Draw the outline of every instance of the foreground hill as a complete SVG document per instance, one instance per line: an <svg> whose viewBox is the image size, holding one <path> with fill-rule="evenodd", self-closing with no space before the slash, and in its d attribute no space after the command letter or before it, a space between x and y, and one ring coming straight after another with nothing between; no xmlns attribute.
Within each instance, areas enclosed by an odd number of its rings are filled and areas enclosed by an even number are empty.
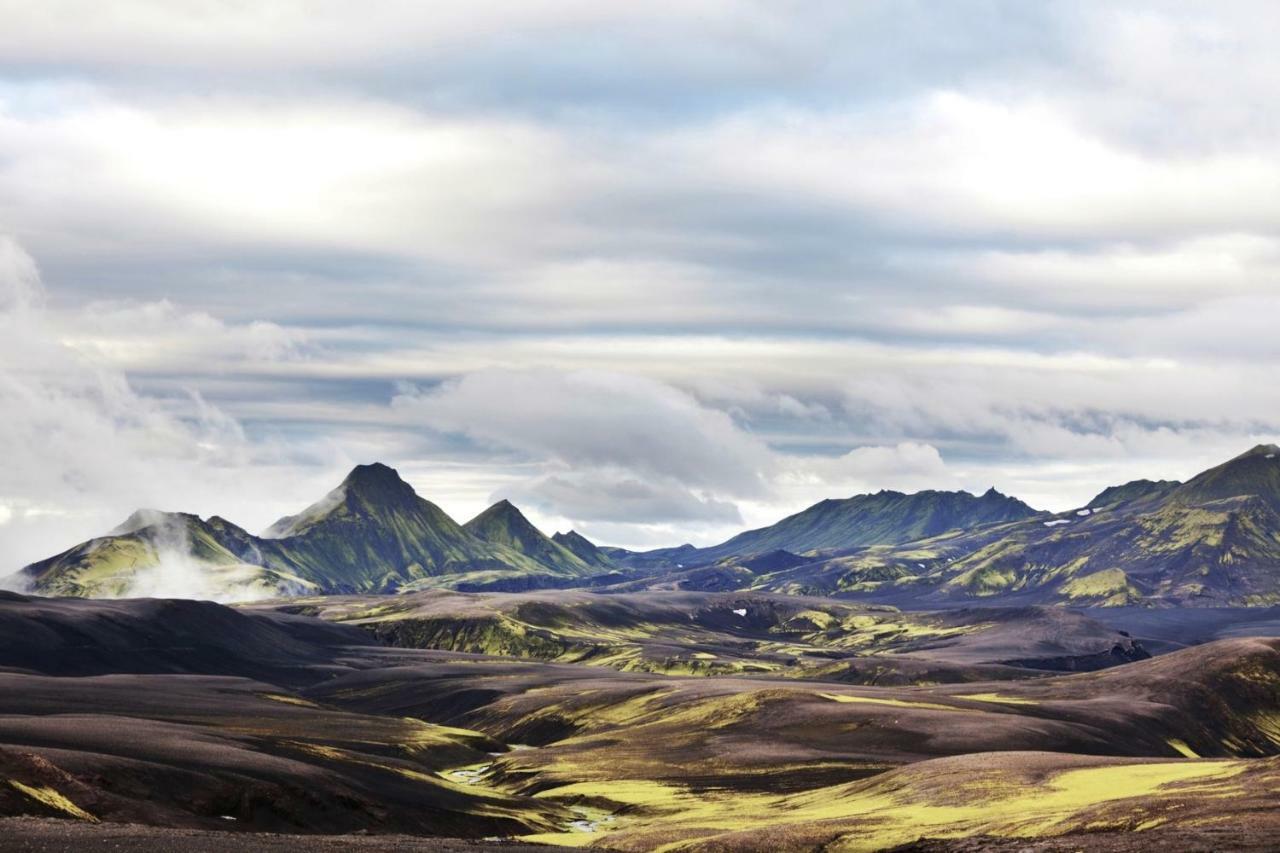
<svg viewBox="0 0 1280 853"><path fill-rule="evenodd" d="M811 594L843 593L921 605L968 599L1117 606L1141 603L1184 606L1265 605L1280 602L1280 447L1263 444L1182 484L1142 481L1107 490L1080 510L924 539L904 546L863 549L755 578L751 583L761 589Z"/></svg>
<svg viewBox="0 0 1280 853"><path fill-rule="evenodd" d="M224 600L245 600L304 593L389 592L408 587L442 585L564 585L569 578L590 574L598 570L540 533L509 505L522 524L509 517L508 535L499 535L497 523L464 528L431 502L420 497L392 468L379 464L357 466L336 489L301 513L278 520L259 538L216 516L206 520L188 514L140 511L111 533L24 568L18 575L22 585L37 593L78 596L183 595Z"/></svg>
<svg viewBox="0 0 1280 853"><path fill-rule="evenodd" d="M1029 677L994 671L990 683L881 687L761 674L693 678L451 651L390 648L369 641L378 624L337 626L304 616L189 602L45 600L6 595L0 612L0 815L61 819L77 827L53 836L82 844L42 845L46 824L18 823L5 839L37 838L35 849L111 849L97 841L139 838L152 849L302 849L302 841L258 833L321 833L307 849L329 849L346 833L518 839L641 852L674 843L687 850L880 850L928 836L1038 839L1079 835L1077 849L1123 850L1083 833L1124 833L1175 850L1211 827L1232 844L1277 831L1273 792L1280 783L1280 640L1232 639L1090 673ZM1024 655L1050 632L1033 628L1037 612L952 614L950 623L863 608L889 619L903 657L987 655L981 646ZM524 625L555 622L565 636L634 632L635 624L613 626L612 596L572 596L562 607L547 595L469 596L482 612L525 615ZM692 611L701 633L749 650L765 627L729 628L729 621L768 603L674 595L623 603L623 615L651 620L667 610L670 639ZM831 642L861 634L892 644L875 620L831 632ZM932 638L901 631L902 626L969 629ZM778 615L795 620L804 601L777 599ZM357 841L350 849L420 849L388 838L386 846ZM1077 617L1071 624L1089 635L1098 630ZM150 834L116 824L156 826Z"/></svg>

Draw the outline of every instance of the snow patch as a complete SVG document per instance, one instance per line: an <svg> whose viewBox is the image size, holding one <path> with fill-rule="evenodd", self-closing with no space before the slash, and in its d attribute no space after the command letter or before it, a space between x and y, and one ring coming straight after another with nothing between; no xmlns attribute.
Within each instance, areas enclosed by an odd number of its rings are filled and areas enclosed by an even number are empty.
<svg viewBox="0 0 1280 853"><path fill-rule="evenodd" d="M1093 510L1087 508L1076 511L1076 516L1088 516L1092 514Z"/></svg>
<svg viewBox="0 0 1280 853"><path fill-rule="evenodd" d="M734 609L732 612L736 615L743 617L745 617L748 611L744 608L741 609Z"/></svg>
<svg viewBox="0 0 1280 853"><path fill-rule="evenodd" d="M1066 525L1071 523L1069 519L1056 519L1052 520L1043 522L1044 526L1048 527L1052 527L1062 525Z"/></svg>

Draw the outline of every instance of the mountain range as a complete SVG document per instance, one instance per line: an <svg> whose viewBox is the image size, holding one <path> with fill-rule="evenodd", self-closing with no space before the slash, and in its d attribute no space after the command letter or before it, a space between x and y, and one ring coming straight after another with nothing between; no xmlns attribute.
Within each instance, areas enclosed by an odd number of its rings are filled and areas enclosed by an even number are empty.
<svg viewBox="0 0 1280 853"><path fill-rule="evenodd" d="M355 467L337 488L300 513L280 519L258 537L216 516L203 521L196 515L140 510L109 534L22 569L19 576L34 593L92 597L174 593L167 587L189 580L189 575L214 579L208 597L255 598L303 593L388 592L432 586L498 585L517 579L520 585L555 585L607 569L605 564L592 565L537 530L516 508L504 501L462 526L436 505L422 498L390 467L377 463Z"/></svg>
<svg viewBox="0 0 1280 853"><path fill-rule="evenodd" d="M753 580L754 588L808 594L841 594L885 601L939 604L955 600L996 599L1007 602L1116 606L1135 604L1158 606L1254 606L1280 603L1280 447L1262 444L1183 483L1138 481L1105 490L1084 507L1057 514L1044 514L1013 522L955 531L895 546L873 547L824 556Z"/></svg>
<svg viewBox="0 0 1280 853"><path fill-rule="evenodd" d="M1260 605L1280 602L1280 447L1261 445L1186 482L1140 480L1106 489L1085 506L1062 513L1044 513L993 489L979 496L964 492L924 491L912 494L891 491L823 501L765 528L747 531L711 548L685 546L641 552L598 546L574 531L546 536L506 499L460 525L383 464L360 465L320 501L254 535L220 517L140 510L111 532L20 570L21 585L36 593L92 597L176 594L169 586L193 583L198 596L247 599L276 595L393 592L439 587L463 590L511 590L575 587L761 591L869 599L889 604L938 606L976 600L1087 605Z"/></svg>

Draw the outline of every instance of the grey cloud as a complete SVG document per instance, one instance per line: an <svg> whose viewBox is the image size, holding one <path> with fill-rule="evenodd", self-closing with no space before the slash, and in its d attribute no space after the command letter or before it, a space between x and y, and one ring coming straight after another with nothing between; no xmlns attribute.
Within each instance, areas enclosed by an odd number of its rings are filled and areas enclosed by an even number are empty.
<svg viewBox="0 0 1280 853"><path fill-rule="evenodd" d="M222 506L227 484L267 459L318 483L349 457L457 467L431 497L469 507L508 485L618 535L622 515L668 520L633 525L635 539L700 537L737 512L750 524L829 491L901 484L1025 487L1047 506L1103 485L1114 470L1164 477L1278 428L1273 313L1280 179L1275 7L1268 3L669 3L632 6L577 2L516 3L482 15L469 3L404 3L224 6L196 22L184 4L0 3L0 227L16 233L45 269L49 295L29 286L0 293L0 311L40 320L0 361L5 401L28 411L8 437L37 451L7 501L0 536L40 507L82 514L106 502L170 503L135 484L165 482L251 522L267 505ZM30 261L9 249L10 280L33 281ZM421 387L387 405L401 379Z"/></svg>

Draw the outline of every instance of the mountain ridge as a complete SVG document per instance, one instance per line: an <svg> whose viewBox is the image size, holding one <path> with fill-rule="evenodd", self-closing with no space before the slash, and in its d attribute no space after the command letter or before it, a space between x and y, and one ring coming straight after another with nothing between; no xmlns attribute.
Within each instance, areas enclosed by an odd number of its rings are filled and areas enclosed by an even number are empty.
<svg viewBox="0 0 1280 853"><path fill-rule="evenodd" d="M913 493L886 490L839 499L827 498L768 526L742 532L718 545L693 549L686 547L645 552L639 556L650 559L670 557L670 563L679 568L699 566L734 557L745 558L775 551L802 554L822 550L838 550L888 544L901 544L952 530L1032 517L1038 512L1018 499L1001 494L993 487L980 496L964 491L923 490ZM629 564L640 562L633 556Z"/></svg>

